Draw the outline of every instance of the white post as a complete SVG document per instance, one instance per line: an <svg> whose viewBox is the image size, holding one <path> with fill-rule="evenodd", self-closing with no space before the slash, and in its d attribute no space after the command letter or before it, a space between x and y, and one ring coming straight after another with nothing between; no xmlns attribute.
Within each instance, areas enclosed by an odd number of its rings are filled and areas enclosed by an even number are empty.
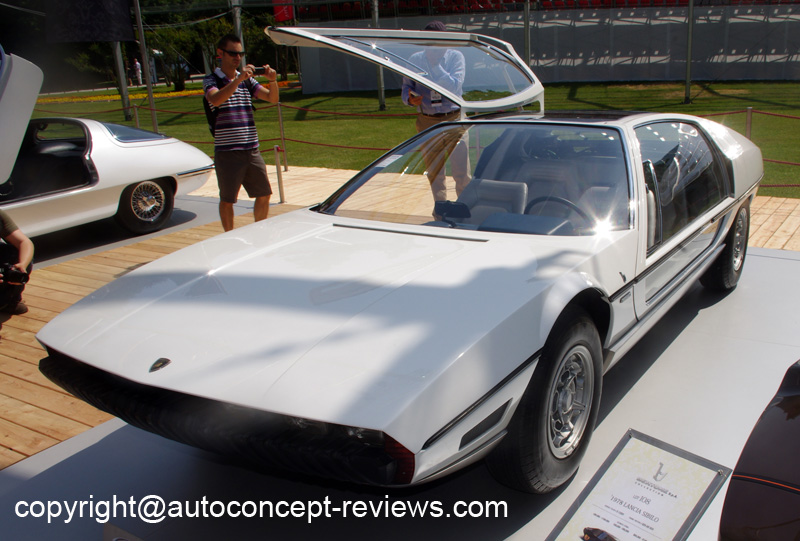
<svg viewBox="0 0 800 541"><path fill-rule="evenodd" d="M281 161L280 156L280 147L277 145L274 146L275 159L275 163L278 180L279 198L279 203L285 203L284 189L283 184L282 174L280 164Z"/></svg>
<svg viewBox="0 0 800 541"><path fill-rule="evenodd" d="M284 128L284 124L282 114L282 108L280 102L277 103L278 110L278 114L279 126L281 142L281 148L283 149L284 157L284 171L288 171L288 159L286 151L286 145Z"/></svg>
<svg viewBox="0 0 800 541"><path fill-rule="evenodd" d="M748 140L752 139L751 138L752 117L753 109L752 107L747 107L746 120L746 131L745 135Z"/></svg>

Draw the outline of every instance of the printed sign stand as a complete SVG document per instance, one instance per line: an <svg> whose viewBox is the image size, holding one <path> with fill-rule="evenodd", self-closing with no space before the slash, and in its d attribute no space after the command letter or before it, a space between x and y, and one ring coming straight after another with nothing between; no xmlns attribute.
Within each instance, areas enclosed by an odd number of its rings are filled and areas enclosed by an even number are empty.
<svg viewBox="0 0 800 541"><path fill-rule="evenodd" d="M731 473L730 469L633 430L629 430L549 536L546 541L578 540L595 541L658 541L686 539L714 497Z"/></svg>

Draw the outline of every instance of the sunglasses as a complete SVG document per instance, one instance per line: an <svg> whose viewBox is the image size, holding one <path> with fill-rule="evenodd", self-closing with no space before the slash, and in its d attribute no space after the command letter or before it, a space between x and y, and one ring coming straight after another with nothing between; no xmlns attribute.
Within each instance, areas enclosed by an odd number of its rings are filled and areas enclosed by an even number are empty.
<svg viewBox="0 0 800 541"><path fill-rule="evenodd" d="M223 50L224 53L226 53L231 56L237 56L242 57L246 54L245 53L244 51Z"/></svg>

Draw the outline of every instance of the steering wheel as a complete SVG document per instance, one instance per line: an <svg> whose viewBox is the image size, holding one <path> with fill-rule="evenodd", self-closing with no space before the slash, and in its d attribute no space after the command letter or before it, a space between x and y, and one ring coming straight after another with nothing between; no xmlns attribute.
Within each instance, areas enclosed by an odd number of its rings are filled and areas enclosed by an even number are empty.
<svg viewBox="0 0 800 541"><path fill-rule="evenodd" d="M532 208L538 204L548 202L555 202L567 207L577 213L580 217L584 219L587 224L591 224L593 220L585 211L569 200L556 196L542 196L532 200L525 206L524 214L528 214Z"/></svg>
<svg viewBox="0 0 800 541"><path fill-rule="evenodd" d="M523 148L522 152L526 159L552 160L559 160L559 155L554 150L547 148L532 147L534 148Z"/></svg>

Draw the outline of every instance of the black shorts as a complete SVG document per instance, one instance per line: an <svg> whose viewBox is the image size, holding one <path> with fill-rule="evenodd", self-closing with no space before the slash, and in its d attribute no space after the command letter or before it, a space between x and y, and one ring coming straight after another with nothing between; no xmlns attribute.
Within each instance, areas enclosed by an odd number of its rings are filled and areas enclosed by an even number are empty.
<svg viewBox="0 0 800 541"><path fill-rule="evenodd" d="M227 203L237 203L240 188L244 187L249 197L253 198L271 195L272 191L267 175L265 163L258 149L248 150L220 151L215 153L215 166L219 189L220 200Z"/></svg>

